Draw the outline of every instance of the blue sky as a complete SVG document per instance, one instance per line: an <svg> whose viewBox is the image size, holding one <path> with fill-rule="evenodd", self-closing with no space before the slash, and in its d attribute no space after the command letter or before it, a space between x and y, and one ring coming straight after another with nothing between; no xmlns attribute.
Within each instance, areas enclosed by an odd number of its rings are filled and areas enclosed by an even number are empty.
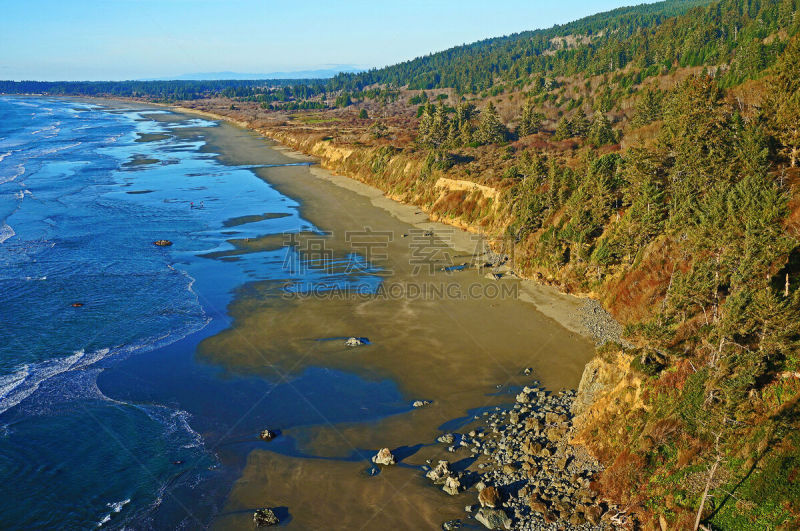
<svg viewBox="0 0 800 531"><path fill-rule="evenodd" d="M442 0L438 1L396 0L392 2L355 0L3 0L0 14L0 79L75 80L111 80L170 77L188 73L228 71L252 73L314 69L342 63L362 67L383 66L475 40L567 22L597 12L642 2L638 0L527 0Z"/></svg>

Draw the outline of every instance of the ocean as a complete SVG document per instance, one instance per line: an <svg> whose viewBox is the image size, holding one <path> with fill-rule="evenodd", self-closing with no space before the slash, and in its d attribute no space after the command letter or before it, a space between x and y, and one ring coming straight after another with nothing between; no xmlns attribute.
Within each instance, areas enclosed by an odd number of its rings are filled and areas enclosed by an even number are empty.
<svg viewBox="0 0 800 531"><path fill-rule="evenodd" d="M231 241L321 230L300 217L298 202L282 195L254 173L254 167L222 164L203 136L218 123L137 105L103 105L72 99L1 96L0 101L0 475L4 480L0 511L3 528L195 528L207 525L219 512L251 449L265 447L257 436L260 429L377 419L410 409L407 400L391 380L365 378L343 371L314 365L293 376L235 373L197 357L199 342L232 326L228 306L247 286L266 282L278 287L275 293L359 284L374 288L381 282L377 272L365 267L350 275L290 268L292 246L267 247L233 255ZM288 455L298 453L289 437L269 448ZM157 240L171 240L172 246L155 246ZM288 158L278 164L297 164Z"/></svg>

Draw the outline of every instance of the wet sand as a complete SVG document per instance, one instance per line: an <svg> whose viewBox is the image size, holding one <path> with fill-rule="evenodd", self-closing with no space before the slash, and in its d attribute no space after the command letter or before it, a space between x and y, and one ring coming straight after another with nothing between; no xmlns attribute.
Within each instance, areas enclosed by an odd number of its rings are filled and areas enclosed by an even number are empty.
<svg viewBox="0 0 800 531"><path fill-rule="evenodd" d="M234 327L204 341L198 352L199 361L224 367L235 374L256 374L288 382L308 367L332 368L354 373L368 380L395 382L409 402L408 412L368 423L284 427L269 425L295 444L291 456L264 450L250 452L242 477L234 485L222 514L212 523L217 529L252 528L252 510L262 507L286 507L289 527L299 529L334 529L439 528L443 521L464 516L463 506L476 502L475 491L452 497L428 483L419 467L428 459L473 462L465 450L452 454L434 440L443 433L460 429L474 410L512 402L514 388L536 378L551 390L576 387L584 365L594 353L593 342L581 335L577 312L582 301L517 279L489 280L485 270L441 271L444 266L471 263L479 243L472 234L428 220L418 209L391 201L375 189L316 167L278 166L252 170L282 193L301 202L301 216L330 235L323 237L305 232L294 243L301 251L322 243L340 267L348 267L348 254L356 251L353 232L374 231L390 235L372 239L381 243L372 251L372 263L382 269L383 286L391 286L388 295L286 298L283 284L272 282L245 286L228 310L235 320ZM220 127L201 130L211 152L220 153L221 161L241 165L287 164L303 157L247 131L224 123ZM371 477L368 456L388 446L401 462ZM240 252L280 246L285 243L272 238L232 241ZM347 349L342 339L319 342L319 338L369 337L370 345ZM410 402L421 398L433 403L415 410ZM319 263L301 260L300 267L313 267ZM534 370L530 377L522 372L527 366ZM430 289L443 291L430 296Z"/></svg>

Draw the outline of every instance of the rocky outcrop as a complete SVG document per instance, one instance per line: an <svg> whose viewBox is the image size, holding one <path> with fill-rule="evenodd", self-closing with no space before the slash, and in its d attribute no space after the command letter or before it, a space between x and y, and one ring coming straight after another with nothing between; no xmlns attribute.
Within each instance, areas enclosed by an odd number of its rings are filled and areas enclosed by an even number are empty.
<svg viewBox="0 0 800 531"><path fill-rule="evenodd" d="M481 507L486 507L495 508L500 507L501 503L502 503L499 490L492 486L483 488L479 493L478 498Z"/></svg>
<svg viewBox="0 0 800 531"><path fill-rule="evenodd" d="M368 344L368 339L359 337L349 337L345 342L345 346L350 347L355 347L362 346Z"/></svg>
<svg viewBox="0 0 800 531"><path fill-rule="evenodd" d="M642 397L642 379L631 367L632 356L619 351L597 356L586 365L571 410L575 432L573 443L596 447L596 443L589 433L592 427L601 424L608 426L615 424L611 419L624 418L645 407Z"/></svg>
<svg viewBox="0 0 800 531"><path fill-rule="evenodd" d="M272 510L268 508L264 508L256 511L253 516L253 520L256 527L265 527L274 526L279 524L279 520Z"/></svg>
<svg viewBox="0 0 800 531"><path fill-rule="evenodd" d="M389 449L390 448L382 448L376 455L372 457L372 462L376 464L387 466L396 464L395 458Z"/></svg>
<svg viewBox="0 0 800 531"><path fill-rule="evenodd" d="M268 429L265 429L260 432L259 437L261 439L268 442L275 438L277 435L276 433Z"/></svg>
<svg viewBox="0 0 800 531"><path fill-rule="evenodd" d="M475 514L475 519L482 524L488 529L511 529L512 522L505 512L500 509L492 509L483 507Z"/></svg>

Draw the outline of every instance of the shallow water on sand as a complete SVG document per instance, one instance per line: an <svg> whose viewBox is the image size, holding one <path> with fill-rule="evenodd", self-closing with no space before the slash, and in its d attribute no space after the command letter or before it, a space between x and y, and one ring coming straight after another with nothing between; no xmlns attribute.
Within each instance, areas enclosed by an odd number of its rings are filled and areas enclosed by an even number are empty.
<svg viewBox="0 0 800 531"><path fill-rule="evenodd" d="M451 497L425 483L419 467L428 459L446 458L470 465L468 455L452 454L433 442L439 434L464 428L476 415L511 400L518 387L531 379L521 371L527 366L549 388L574 387L593 347L537 311L475 270L445 271L441 268L471 260L470 253L451 251L442 232L433 239L374 205L370 199L320 178L318 171L247 131L152 108L57 99L0 97L0 250L0 474L18 487L0 500L0 512L11 527L251 527L254 508L271 506L291 528L428 528L462 515L470 495ZM369 458L387 445L402 463L384 471L371 466ZM348 349L343 342L348 336L369 337L369 345ZM266 426L280 435L268 444L256 437ZM412 408L415 399L433 401L427 408ZM169 248L152 245L158 238L174 242ZM425 286L446 291L419 296Z"/></svg>

